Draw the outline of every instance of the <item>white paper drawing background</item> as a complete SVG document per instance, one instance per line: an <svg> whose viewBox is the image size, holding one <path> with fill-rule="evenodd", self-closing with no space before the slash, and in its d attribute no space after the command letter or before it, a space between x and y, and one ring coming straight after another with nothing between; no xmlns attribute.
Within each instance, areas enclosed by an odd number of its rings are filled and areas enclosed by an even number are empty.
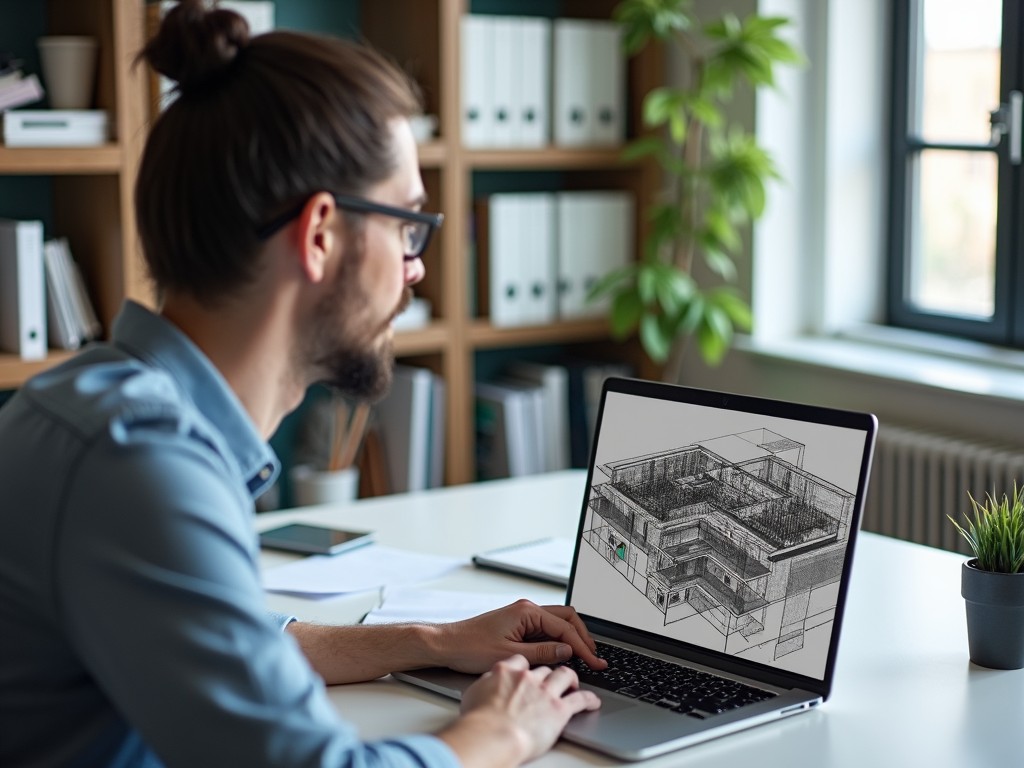
<svg viewBox="0 0 1024 768"><path fill-rule="evenodd" d="M852 494L856 493L866 436L864 431L765 416L758 414L658 400L619 393L608 393L596 450L593 485L609 480L599 468L602 464L691 445L697 442L764 428L805 445L802 469ZM685 636L679 626L663 624L663 617L640 591L629 585L625 578L605 565L600 557L590 557L589 546L583 545L571 602L579 611L658 634L692 642L696 639ZM775 666L822 679L832 622L809 638L804 650L782 658Z"/></svg>

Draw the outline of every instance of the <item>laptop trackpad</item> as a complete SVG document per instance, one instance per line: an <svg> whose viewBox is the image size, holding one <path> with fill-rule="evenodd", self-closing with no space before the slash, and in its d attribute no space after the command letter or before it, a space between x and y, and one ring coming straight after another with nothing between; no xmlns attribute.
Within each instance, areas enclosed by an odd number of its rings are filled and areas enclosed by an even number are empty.
<svg viewBox="0 0 1024 768"><path fill-rule="evenodd" d="M599 710L589 711L579 713L572 718L573 722L592 716L592 719L598 716L605 716L621 710L636 707L636 703L623 697L610 695L601 690L587 686L587 689L599 696L602 702L601 706Z"/></svg>

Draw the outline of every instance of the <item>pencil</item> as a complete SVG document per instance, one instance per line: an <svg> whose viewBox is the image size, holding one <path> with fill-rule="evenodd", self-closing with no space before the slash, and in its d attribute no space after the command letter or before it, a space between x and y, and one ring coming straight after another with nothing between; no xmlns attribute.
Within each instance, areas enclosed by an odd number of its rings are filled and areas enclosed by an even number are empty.
<svg viewBox="0 0 1024 768"><path fill-rule="evenodd" d="M366 402L360 402L356 407L351 423L348 428L346 438L339 459L338 469L349 467L353 464L364 434L370 413L370 405Z"/></svg>

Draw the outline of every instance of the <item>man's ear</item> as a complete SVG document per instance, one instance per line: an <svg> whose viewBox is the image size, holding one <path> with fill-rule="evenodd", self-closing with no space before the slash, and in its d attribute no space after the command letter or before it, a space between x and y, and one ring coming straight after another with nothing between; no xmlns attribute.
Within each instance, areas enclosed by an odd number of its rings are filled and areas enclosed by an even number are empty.
<svg viewBox="0 0 1024 768"><path fill-rule="evenodd" d="M298 256L301 268L309 280L317 283L323 280L327 263L331 256L336 235L331 226L337 218L337 211L333 196L326 192L318 192L308 199L297 220L296 235L298 239Z"/></svg>

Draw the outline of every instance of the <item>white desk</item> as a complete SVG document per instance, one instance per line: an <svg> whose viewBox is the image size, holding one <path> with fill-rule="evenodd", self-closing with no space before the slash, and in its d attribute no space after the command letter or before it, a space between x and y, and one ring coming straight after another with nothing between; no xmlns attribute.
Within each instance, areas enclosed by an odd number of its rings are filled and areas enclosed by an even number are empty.
<svg viewBox="0 0 1024 768"><path fill-rule="evenodd" d="M810 766L881 768L888 766L980 767L1024 765L1024 736L1019 722L1024 710L1024 671L992 671L969 664L963 602L959 592L961 556L863 532L859 539L832 696L820 709L644 762L645 766L756 766L760 768ZM373 528L383 544L439 554L462 555L539 536L575 533L585 480L583 472L569 471L523 479L462 486L415 494L360 501L348 507L313 507L259 516L260 529L291 519ZM388 679L371 683L330 688L330 697L343 717L355 723L365 738L437 729L458 711L454 702ZM312 620L343 623L356 621L374 605L375 595L363 595L316 602L270 594L271 608ZM523 584L536 591L537 583L467 567L429 584L432 589L484 590ZM611 764L615 762L564 742L535 764L544 767ZM263 553L264 566L291 560L288 554ZM549 588L553 603L559 600L559 589Z"/></svg>

